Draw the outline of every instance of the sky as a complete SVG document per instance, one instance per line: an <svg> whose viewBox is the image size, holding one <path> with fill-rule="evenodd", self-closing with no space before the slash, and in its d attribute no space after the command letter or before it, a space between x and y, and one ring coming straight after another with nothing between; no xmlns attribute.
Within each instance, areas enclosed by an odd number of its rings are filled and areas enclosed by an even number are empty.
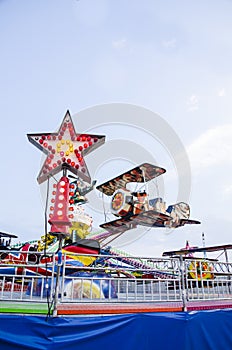
<svg viewBox="0 0 232 350"><path fill-rule="evenodd" d="M41 164L41 153L27 141L26 134L57 130L67 110L75 117L77 131L83 132L87 130L106 135L108 144L101 152L113 151L114 140L122 140L126 150L126 142L142 145L144 150L150 152L160 165L167 169L165 191L167 202L173 204L178 183L175 160L170 150L165 147L169 140L161 142L157 133L150 135L149 130L155 130L157 119L152 117L143 129L126 125L128 109L131 113L134 108L125 109L125 115L109 114L107 122L101 123L101 109L93 106L103 106L104 111L113 110L116 104L123 106L137 106L138 110L150 111L163 120L167 128L173 131L187 155L191 170L191 193L188 199L191 207L191 218L201 220L201 225L180 228L174 232L153 229L145 233L130 233L126 239L115 244L131 254L160 256L163 251L182 248L187 238L193 246L202 246L201 232L205 233L206 245L231 244L232 204L231 158L232 150L232 70L231 66L232 52L232 24L231 20L232 2L228 0L215 1L153 0L140 1L136 0L49 0L0 0L0 70L1 150L0 199L1 214L0 221L2 231L17 234L21 240L38 239L44 232L44 210L41 189L36 180ZM133 161L114 151L114 158L108 153L108 161L94 173L102 180L129 169ZM87 166L101 155L100 150L86 158ZM96 215L95 228L105 220ZM93 112L89 118L85 110Z"/></svg>

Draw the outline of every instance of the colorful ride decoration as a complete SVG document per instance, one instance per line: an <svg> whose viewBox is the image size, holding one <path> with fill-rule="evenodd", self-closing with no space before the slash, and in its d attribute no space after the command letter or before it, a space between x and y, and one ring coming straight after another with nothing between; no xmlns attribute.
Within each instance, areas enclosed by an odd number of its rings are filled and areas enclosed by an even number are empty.
<svg viewBox="0 0 232 350"><path fill-rule="evenodd" d="M66 254L66 260L70 261L73 260L75 267L75 261L77 261L81 262L84 266L88 266L92 264L96 259L96 257L100 252L100 245L97 241L89 239L80 239L75 243L74 243L67 245L63 247L62 252ZM79 254L87 254L85 255L77 255ZM71 273L73 272L72 270Z"/></svg>
<svg viewBox="0 0 232 350"><path fill-rule="evenodd" d="M53 245L57 243L57 236L55 236L51 234L47 233L49 234L41 236L40 240L38 240L38 252L41 252L45 250L48 251L50 251L50 249Z"/></svg>
<svg viewBox="0 0 232 350"><path fill-rule="evenodd" d="M68 110L65 116L58 131L59 132L49 133L27 134L29 141L47 155L37 179L40 184L52 176L60 172L66 167L71 172L78 176L85 181L89 183L92 182L84 159L84 156L88 154L100 146L105 142L105 136L101 135L97 135L76 133L74 125L69 111Z"/></svg>
<svg viewBox="0 0 232 350"><path fill-rule="evenodd" d="M66 277L64 283L64 295L61 297L67 300L98 299L117 299L117 295L116 288L114 282L110 278L110 274L104 273L80 272L76 272ZM37 278L32 283L30 282L26 288L26 295L31 295L41 297L41 293L43 297L50 296L51 290L51 280L47 280L48 286L47 290L43 288L43 281L41 278Z"/></svg>
<svg viewBox="0 0 232 350"><path fill-rule="evenodd" d="M69 232L69 228L71 225L70 219L68 215L69 205L69 181L68 177L64 176L62 176L57 185L57 190L52 192L55 194L54 206L50 207L50 210L54 211L53 212L53 213L49 215L50 217L49 223L51 224L51 234L54 233L60 232L65 233L67 236Z"/></svg>
<svg viewBox="0 0 232 350"><path fill-rule="evenodd" d="M4 268L12 275L23 273L31 275L50 275L53 269L47 265L55 263L55 274L61 275L62 271L59 261L66 259L65 267L71 267L66 269L66 274L73 273L75 269L84 266L89 266L95 259L95 255L99 254L100 250L100 246L98 242L91 240L84 240L90 231L92 226L92 218L79 208L79 205L86 202L84 195L93 189L95 182L91 182L91 178L83 157L100 146L105 142L105 136L101 135L85 134L76 132L70 113L67 111L65 116L58 131L54 133L49 133L27 134L29 141L46 154L46 158L43 164L37 179L40 184L61 172L61 176L58 182L53 184L52 196L50 205L49 224L51 225L50 232L46 232L37 243L35 248L28 244L24 246L16 253L10 252L3 259ZM24 265L19 272L15 266L11 266L9 271L9 265L17 262ZM70 183L69 178L69 172L75 175L75 181ZM47 254L49 252L56 252L57 254L54 261L54 256ZM80 254L89 254L93 257L85 257ZM30 260L33 255L33 267ZM0 275L6 272L0 269ZM33 254L27 252L33 249Z"/></svg>
<svg viewBox="0 0 232 350"><path fill-rule="evenodd" d="M120 191L116 191L112 198L111 207L112 211L116 213L114 214L120 214L119 209L121 209L125 203L125 191L119 190Z"/></svg>
<svg viewBox="0 0 232 350"><path fill-rule="evenodd" d="M89 225L79 221L74 221L73 220L72 225L70 228L70 233L72 237L72 238L75 242L77 238L85 238L89 235L90 231L92 225ZM81 221L81 218L80 219Z"/></svg>
<svg viewBox="0 0 232 350"><path fill-rule="evenodd" d="M100 244L96 240L86 239L79 239L78 242L64 245L61 252L59 250L57 254L50 254L47 249L45 255L43 251L39 252L37 247L28 243L24 244L19 251L12 250L5 254L1 257L0 276L24 275L27 276L50 276L54 273L56 275L58 271L57 266L59 259L61 264L65 260L65 275L69 275L77 271L82 267L90 266L96 259L100 252ZM62 268L59 274L63 273ZM55 264L54 271L52 266Z"/></svg>
<svg viewBox="0 0 232 350"><path fill-rule="evenodd" d="M198 280L198 281L210 279L210 280L214 279L213 269L208 262L204 261L199 261L195 260L191 262L188 269L188 274L191 279Z"/></svg>
<svg viewBox="0 0 232 350"><path fill-rule="evenodd" d="M49 133L27 134L29 141L47 155L37 179L40 184L52 177L60 172L64 173L53 192L55 197L51 200L55 205L50 207L51 211L49 223L51 224L51 228L50 232L54 234L61 234L69 235L69 228L72 224L71 223L72 214L68 212L73 210L71 205L69 208L69 204L76 204L70 199L70 187L69 180L67 176L68 171L79 177L87 183L91 183L91 178L84 159L84 156L91 152L100 146L105 142L105 136L101 135L83 134L76 133L74 125L69 111L68 110L57 133ZM73 198L74 193L71 196Z"/></svg>
<svg viewBox="0 0 232 350"><path fill-rule="evenodd" d="M81 195L81 193L80 189L78 185L79 182L75 181L70 184L70 197L69 201L70 205L81 204L83 204L87 202L87 200L85 196Z"/></svg>
<svg viewBox="0 0 232 350"><path fill-rule="evenodd" d="M112 298L117 298L117 295L115 286L114 281L110 280L111 276L109 273L101 272L77 272L71 275L72 279L71 281L68 276L65 281L65 293L67 298L77 299L82 298L97 299Z"/></svg>
<svg viewBox="0 0 232 350"><path fill-rule="evenodd" d="M99 285L91 280L75 279L73 281L69 281L65 287L65 297L69 299L81 299L85 298L90 299L103 299L104 295Z"/></svg>

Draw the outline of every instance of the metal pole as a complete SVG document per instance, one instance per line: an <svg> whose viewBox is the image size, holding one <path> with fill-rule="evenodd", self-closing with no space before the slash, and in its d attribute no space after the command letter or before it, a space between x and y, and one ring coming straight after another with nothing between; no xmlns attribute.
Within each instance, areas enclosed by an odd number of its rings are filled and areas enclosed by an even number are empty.
<svg viewBox="0 0 232 350"><path fill-rule="evenodd" d="M62 233L60 234L59 235L59 244L58 255L57 268L56 281L54 293L54 303L53 316L56 317L57 315L57 307L59 295L60 276L60 274L62 263L62 243L63 237Z"/></svg>
<svg viewBox="0 0 232 350"><path fill-rule="evenodd" d="M181 291L183 306L183 311L187 312L187 303L186 292L185 275L185 269L184 264L183 257L184 256L180 255L180 265L181 281Z"/></svg>
<svg viewBox="0 0 232 350"><path fill-rule="evenodd" d="M203 248L205 248L205 236L203 231L202 233L202 238ZM207 258L206 251L204 251L204 258Z"/></svg>
<svg viewBox="0 0 232 350"><path fill-rule="evenodd" d="M229 282L228 284L229 288L229 292L231 293L231 276L229 262L228 256L227 249L224 249L225 257L227 265L227 270L229 274L228 278Z"/></svg>
<svg viewBox="0 0 232 350"><path fill-rule="evenodd" d="M63 172L63 176L65 176L66 178L67 174L67 167L64 163L62 167Z"/></svg>

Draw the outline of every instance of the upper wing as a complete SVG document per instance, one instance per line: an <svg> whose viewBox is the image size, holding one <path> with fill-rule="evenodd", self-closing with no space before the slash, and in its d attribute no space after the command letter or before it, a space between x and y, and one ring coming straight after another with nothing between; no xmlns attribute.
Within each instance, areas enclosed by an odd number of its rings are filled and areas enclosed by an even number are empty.
<svg viewBox="0 0 232 350"><path fill-rule="evenodd" d="M164 173L165 173L166 170L148 163L144 163L132 169L96 187L98 190L109 196L113 195L113 194L117 189L122 188L126 188L127 183L134 182L142 183L142 182L151 180L152 179Z"/></svg>

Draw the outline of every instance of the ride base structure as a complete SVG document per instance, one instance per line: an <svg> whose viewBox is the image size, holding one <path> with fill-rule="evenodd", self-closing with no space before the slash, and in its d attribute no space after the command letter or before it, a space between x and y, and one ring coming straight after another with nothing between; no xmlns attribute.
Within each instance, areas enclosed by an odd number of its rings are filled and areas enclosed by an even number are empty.
<svg viewBox="0 0 232 350"><path fill-rule="evenodd" d="M148 182L165 173L165 169L149 163L140 164L95 188L104 195L111 197L111 212L116 218L100 225L101 233L92 234L93 219L86 213L84 207L88 200L87 196L95 187L97 181L92 181L84 157L105 143L105 136L82 133L77 133L71 115L67 112L58 131L53 133L28 134L28 140L46 155L45 159L37 179L39 184L46 182L49 189L53 180L52 189L46 199L46 233L36 241L27 242L15 248L10 242L16 235L0 232L0 320L2 331L0 338L6 348L13 349L13 344L17 344L18 348L30 348L26 340L20 335L20 330L9 333L6 324L16 325L16 316L21 319L22 327L29 323L28 337L35 337L31 348L46 349L52 348L52 344L56 344L56 349L68 346L70 350L80 343L85 340L88 346L93 345L88 329L92 327L96 335L94 345L102 345L103 338L114 343L111 348L123 347L137 349L139 345L136 339L145 344L142 348L150 348L154 334L148 330L156 326L158 336L162 333L157 316L162 318L165 325L172 335L169 323L171 314L181 341L177 349L194 348L196 340L192 340L192 347L187 347L186 333L194 339L193 333L203 336L197 327L192 333L184 325L188 319L196 328L196 320L190 312L200 313L198 317L205 323L205 314L201 314L202 310L214 310L220 318L208 313L209 323L213 328L225 316L224 328L219 331L228 333L223 342L225 348L232 344L232 338L228 334L230 327L228 321L232 316L232 288L231 284L232 266L227 254L232 245L226 245L191 249L188 244L185 249L163 253L161 258L132 256L113 247L112 242L127 231L135 228L140 225L159 229L169 227L176 229L181 226L201 223L190 218L190 208L187 203L181 202L167 206L161 197L150 199L149 194L145 189ZM225 253L224 261L205 257L211 252L220 250ZM126 337L123 346L117 339L123 334L133 333L133 339ZM159 341L159 349L169 349L168 339L165 344ZM59 331L55 331L58 325L67 337L59 338ZM32 330L36 327L40 327L42 333L36 335ZM74 335L71 325L80 328ZM195 253L204 253L203 257L193 257ZM130 184L136 184L136 189L129 190ZM71 328L65 325L68 316ZM139 328L138 317L143 328ZM182 326L178 328L181 319ZM149 322L146 315L150 315ZM140 184L142 189L137 189Z"/></svg>

